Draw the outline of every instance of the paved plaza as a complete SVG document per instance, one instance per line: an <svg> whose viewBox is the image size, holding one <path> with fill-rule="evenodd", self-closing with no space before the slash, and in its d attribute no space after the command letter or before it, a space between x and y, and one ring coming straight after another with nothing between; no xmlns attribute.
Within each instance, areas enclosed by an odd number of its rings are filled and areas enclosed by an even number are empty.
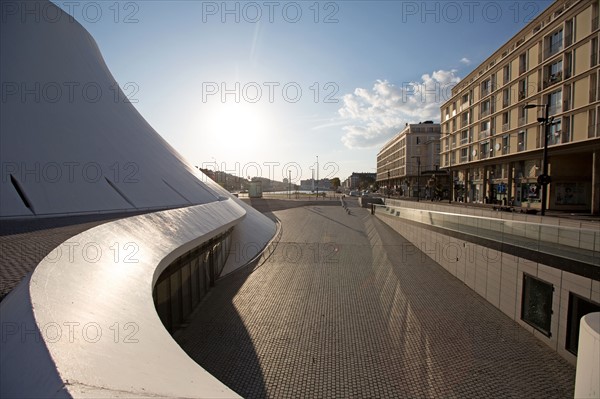
<svg viewBox="0 0 600 399"><path fill-rule="evenodd" d="M176 334L176 339L195 361L235 391L246 398L351 397L399 397L564 398L573 397L575 368L384 224L351 201L350 215L340 206L312 206L269 212L281 222L282 236L271 257L219 281L194 314L187 328Z"/></svg>

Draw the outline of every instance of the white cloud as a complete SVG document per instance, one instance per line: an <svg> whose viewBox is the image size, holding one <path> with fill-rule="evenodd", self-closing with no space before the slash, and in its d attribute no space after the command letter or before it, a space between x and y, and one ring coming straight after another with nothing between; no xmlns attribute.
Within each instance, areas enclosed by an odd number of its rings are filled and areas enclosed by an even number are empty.
<svg viewBox="0 0 600 399"><path fill-rule="evenodd" d="M462 63L466 65L470 65L471 64L471 60L467 59L469 58L464 57L459 61Z"/></svg>
<svg viewBox="0 0 600 399"><path fill-rule="evenodd" d="M344 133L341 140L347 148L373 148L381 145L401 129L405 123L415 123L427 120L439 120L440 113L439 108L441 104L451 97L451 89L461 80L456 74L456 70L439 70L429 74L422 75L420 82L405 82L397 86L386 80L377 80L372 89L356 88L352 94L347 94L342 97L343 106L338 111L340 115L348 123L343 127Z"/></svg>

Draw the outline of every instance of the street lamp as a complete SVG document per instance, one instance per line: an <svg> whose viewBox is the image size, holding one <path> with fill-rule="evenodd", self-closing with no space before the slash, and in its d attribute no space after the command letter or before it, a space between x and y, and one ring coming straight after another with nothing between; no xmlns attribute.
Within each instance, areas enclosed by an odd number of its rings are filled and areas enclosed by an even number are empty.
<svg viewBox="0 0 600 399"><path fill-rule="evenodd" d="M420 200L420 183L421 167L420 156L413 156L410 158L416 158L417 160L418 171L417 180L417 202L421 201Z"/></svg>
<svg viewBox="0 0 600 399"><path fill-rule="evenodd" d="M388 169L387 174L387 179L388 177L387 184L387 195L389 199L390 197L390 187L391 183L390 176L390 172Z"/></svg>
<svg viewBox="0 0 600 399"><path fill-rule="evenodd" d="M536 119L540 124L544 124L543 162L542 173L538 178L538 183L542 186L541 211L541 216L545 215L547 199L547 185L550 183L551 179L548 173L548 157L547 153L548 149L548 143L549 131L553 118L550 118L549 113L549 104L526 104L523 109L529 109L539 107L545 107L545 117Z"/></svg>

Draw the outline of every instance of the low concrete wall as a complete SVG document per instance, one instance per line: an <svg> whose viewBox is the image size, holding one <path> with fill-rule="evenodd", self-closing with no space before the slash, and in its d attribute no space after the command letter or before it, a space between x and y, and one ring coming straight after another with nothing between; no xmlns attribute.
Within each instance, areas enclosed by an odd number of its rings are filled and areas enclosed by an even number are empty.
<svg viewBox="0 0 600 399"><path fill-rule="evenodd" d="M477 216L536 223L594 230L600 230L600 221L584 221L565 218L527 214L516 212L512 212L496 211L492 209L481 207L468 206L457 203L450 204L441 202L422 201L418 202L393 199L385 199L386 205L398 207L403 207L428 210L440 212L446 212L472 216Z"/></svg>
<svg viewBox="0 0 600 399"><path fill-rule="evenodd" d="M569 291L582 297L600 303L600 282L522 258L429 230L385 212L375 212L376 216L391 227L437 263L539 339L574 365L578 358L565 349ZM522 286L524 272L552 284L554 288L552 305L553 315L551 325L551 337L544 335L525 322L521 318ZM483 211L475 210L474 212L484 216ZM529 217L532 215L518 215L517 217Z"/></svg>

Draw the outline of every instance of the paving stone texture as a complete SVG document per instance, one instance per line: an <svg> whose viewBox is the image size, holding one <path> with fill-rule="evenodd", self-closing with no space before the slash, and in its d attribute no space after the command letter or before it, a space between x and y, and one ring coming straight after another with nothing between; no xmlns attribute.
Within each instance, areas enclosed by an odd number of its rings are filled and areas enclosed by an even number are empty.
<svg viewBox="0 0 600 399"><path fill-rule="evenodd" d="M354 398L449 398L456 397L501 398L573 398L575 368L380 221L351 201L350 215L340 206L311 206L272 212L281 222L282 236L272 256L220 280L192 316L187 327L174 335L184 350L199 364L245 398Z"/></svg>

